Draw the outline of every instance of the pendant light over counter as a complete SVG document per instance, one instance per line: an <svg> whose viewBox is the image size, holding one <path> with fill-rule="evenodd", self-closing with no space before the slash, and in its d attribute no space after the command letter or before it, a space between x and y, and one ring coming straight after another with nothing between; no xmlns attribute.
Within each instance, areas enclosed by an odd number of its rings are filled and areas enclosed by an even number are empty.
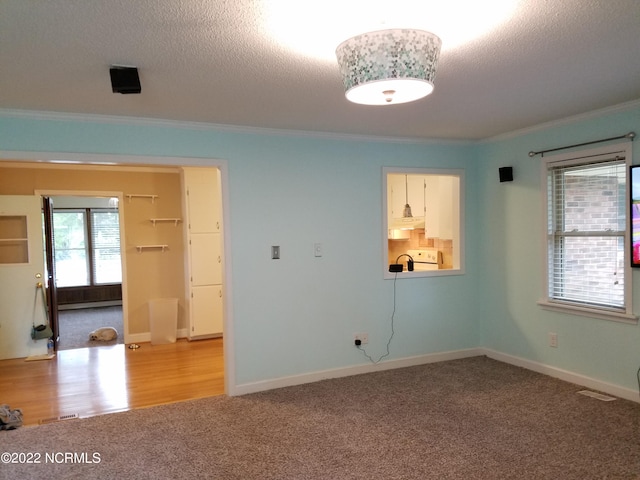
<svg viewBox="0 0 640 480"><path fill-rule="evenodd" d="M403 218L409 218L413 217L412 213L411 208L408 201L408 175L405 175L405 206L403 210Z"/></svg>

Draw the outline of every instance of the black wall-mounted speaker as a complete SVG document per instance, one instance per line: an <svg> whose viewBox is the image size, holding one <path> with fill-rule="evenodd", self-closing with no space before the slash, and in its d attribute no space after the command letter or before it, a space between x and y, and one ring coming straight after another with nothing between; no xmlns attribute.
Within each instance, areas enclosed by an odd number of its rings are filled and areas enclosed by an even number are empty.
<svg viewBox="0 0 640 480"><path fill-rule="evenodd" d="M112 66L110 69L110 74L113 93L132 94L137 94L141 93L141 87L137 67Z"/></svg>
<svg viewBox="0 0 640 480"><path fill-rule="evenodd" d="M503 167L499 168L499 176L500 182L508 182L513 181L513 168L511 167Z"/></svg>

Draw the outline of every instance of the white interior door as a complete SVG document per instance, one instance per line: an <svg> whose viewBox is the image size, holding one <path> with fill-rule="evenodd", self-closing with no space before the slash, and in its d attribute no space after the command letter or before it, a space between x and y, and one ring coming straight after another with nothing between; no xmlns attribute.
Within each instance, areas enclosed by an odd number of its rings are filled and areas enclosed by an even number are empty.
<svg viewBox="0 0 640 480"><path fill-rule="evenodd" d="M45 284L44 271L43 237L40 196L0 196L0 306L0 359L27 357L46 353L47 339L35 341L31 339L31 330L33 323L37 325L46 323L46 311L41 291L37 287L37 283Z"/></svg>

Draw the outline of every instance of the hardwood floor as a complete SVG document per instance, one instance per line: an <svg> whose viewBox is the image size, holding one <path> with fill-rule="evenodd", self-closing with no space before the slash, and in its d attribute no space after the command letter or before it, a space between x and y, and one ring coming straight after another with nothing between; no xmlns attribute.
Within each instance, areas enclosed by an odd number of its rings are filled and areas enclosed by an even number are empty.
<svg viewBox="0 0 640 480"><path fill-rule="evenodd" d="M133 350L124 345L119 345L60 351L53 360L31 361L16 359L0 361L0 404L8 404L12 408L20 408L24 412L24 425L35 425L74 415L84 417L224 394L223 342L222 338L190 342L180 339L176 343L163 345L140 344L140 348Z"/></svg>

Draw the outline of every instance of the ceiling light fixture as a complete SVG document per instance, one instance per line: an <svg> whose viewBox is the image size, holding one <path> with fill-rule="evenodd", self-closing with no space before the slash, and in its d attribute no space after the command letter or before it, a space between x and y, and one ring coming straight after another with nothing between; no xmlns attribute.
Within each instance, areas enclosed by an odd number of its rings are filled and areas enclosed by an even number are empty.
<svg viewBox="0 0 640 480"><path fill-rule="evenodd" d="M438 36L427 31L411 29L388 29L361 34L346 40L337 47L336 54L346 93L346 98L351 102L368 105L386 105L404 103L414 101L429 95L433 90L437 65L442 42Z"/></svg>

